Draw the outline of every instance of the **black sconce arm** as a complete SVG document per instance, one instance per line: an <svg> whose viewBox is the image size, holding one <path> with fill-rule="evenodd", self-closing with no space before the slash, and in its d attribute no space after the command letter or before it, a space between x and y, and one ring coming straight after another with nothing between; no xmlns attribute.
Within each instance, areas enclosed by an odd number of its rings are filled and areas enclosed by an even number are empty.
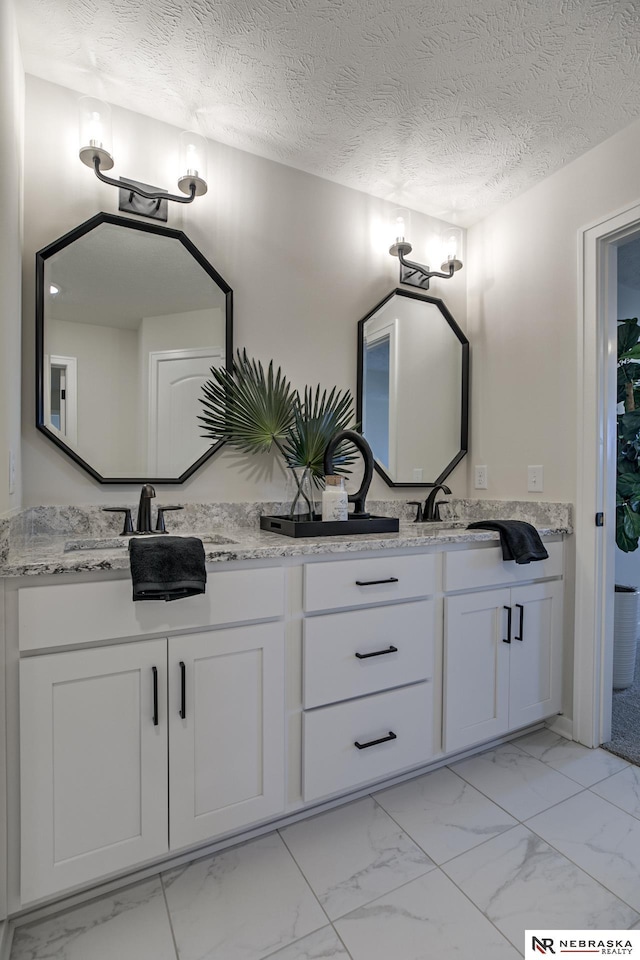
<svg viewBox="0 0 640 960"><path fill-rule="evenodd" d="M448 272L431 271L426 267L422 265L404 258L402 251L402 244L398 243L397 250L397 255L401 265L407 269L420 273L424 278L429 279L433 277L448 278L452 278L455 271L455 265L451 262Z"/></svg>
<svg viewBox="0 0 640 960"><path fill-rule="evenodd" d="M181 203L191 203L194 199L196 195L196 184L192 182L190 185L190 196L184 196L173 195L165 192L152 192L146 191L128 182L123 182L107 176L100 171L100 157L96 154L93 159L95 173L98 179L103 182L121 189L125 189L132 194L134 193L150 200L169 200Z"/></svg>

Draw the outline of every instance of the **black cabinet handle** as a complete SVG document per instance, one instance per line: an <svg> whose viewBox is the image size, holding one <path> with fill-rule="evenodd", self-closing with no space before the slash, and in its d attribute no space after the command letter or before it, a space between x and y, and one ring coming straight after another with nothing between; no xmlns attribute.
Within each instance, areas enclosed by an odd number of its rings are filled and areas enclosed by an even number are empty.
<svg viewBox="0 0 640 960"><path fill-rule="evenodd" d="M389 583L395 583L399 582L398 578L392 577L380 580L366 581L355 580L356 585L361 586L365 586L382 584Z"/></svg>
<svg viewBox="0 0 640 960"><path fill-rule="evenodd" d="M521 604L515 604L516 608L520 610L519 629L519 636L516 636L513 638L519 641L523 641L523 632L524 610L524 606Z"/></svg>
<svg viewBox="0 0 640 960"><path fill-rule="evenodd" d="M186 667L184 662L180 660L179 665L181 673L181 707L179 713L180 719L186 719Z"/></svg>
<svg viewBox="0 0 640 960"><path fill-rule="evenodd" d="M361 660L369 658L388 654L398 652L398 648L392 645L390 645L388 649L373 652L365 654L363 654L356 652L355 657Z"/></svg>
<svg viewBox="0 0 640 960"><path fill-rule="evenodd" d="M153 725L157 726L159 722L158 715L158 671L156 666L152 666L153 680Z"/></svg>
<svg viewBox="0 0 640 960"><path fill-rule="evenodd" d="M510 606L504 605L504 608L507 612L507 638L503 638L503 642L510 644L511 642L512 620L512 609Z"/></svg>
<svg viewBox="0 0 640 960"><path fill-rule="evenodd" d="M388 736L365 743L354 742L355 747L356 747L360 750L364 749L389 741L397 739L397 735L391 731L390 731Z"/></svg>

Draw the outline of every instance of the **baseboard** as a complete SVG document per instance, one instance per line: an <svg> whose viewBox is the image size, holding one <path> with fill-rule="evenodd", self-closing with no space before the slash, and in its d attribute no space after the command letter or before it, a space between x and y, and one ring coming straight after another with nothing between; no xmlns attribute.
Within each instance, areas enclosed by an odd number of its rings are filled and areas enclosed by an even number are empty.
<svg viewBox="0 0 640 960"><path fill-rule="evenodd" d="M573 740L573 720L563 715L559 715L546 722L548 727L554 732L570 740Z"/></svg>
<svg viewBox="0 0 640 960"><path fill-rule="evenodd" d="M4 921L0 922L0 960L10 960L10 956L13 938L13 924L9 921Z"/></svg>

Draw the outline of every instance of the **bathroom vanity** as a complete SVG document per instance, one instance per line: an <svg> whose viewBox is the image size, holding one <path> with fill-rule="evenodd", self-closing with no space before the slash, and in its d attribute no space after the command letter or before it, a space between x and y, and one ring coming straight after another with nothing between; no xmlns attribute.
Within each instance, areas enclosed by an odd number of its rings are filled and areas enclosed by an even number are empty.
<svg viewBox="0 0 640 960"><path fill-rule="evenodd" d="M549 560L523 565L503 561L496 533L431 529L407 523L396 536L294 542L271 534L209 549L207 594L175 603L132 603L126 551L80 551L12 567L5 583L7 638L9 912L19 911L219 841L350 796L553 716L561 711L563 571L563 526L542 528Z"/></svg>

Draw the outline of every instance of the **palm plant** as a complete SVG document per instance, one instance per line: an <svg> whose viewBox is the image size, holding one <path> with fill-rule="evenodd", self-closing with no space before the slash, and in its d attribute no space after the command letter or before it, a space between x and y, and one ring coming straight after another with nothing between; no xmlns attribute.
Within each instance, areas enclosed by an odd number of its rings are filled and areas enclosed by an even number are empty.
<svg viewBox="0 0 640 960"><path fill-rule="evenodd" d="M632 552L637 549L640 535L640 381L640 327L636 318L618 322L617 402L624 404L624 412L617 415L617 472L616 495L616 543L623 552Z"/></svg>
<svg viewBox="0 0 640 960"><path fill-rule="evenodd" d="M202 401L204 412L198 418L204 425L204 436L216 442L221 440L246 453L268 452L275 447L292 473L298 490L289 511L292 517L300 495L306 500L309 514L313 515L312 499L305 490L305 482L308 477L318 486L322 485L324 452L329 442L337 432L349 428L353 421L353 399L350 391L341 391L334 387L330 392L306 386L302 396L291 385L280 369L274 370L273 359L269 364L266 374L261 363L249 359L244 349L237 352L231 372L224 368L211 368L212 379L204 383ZM341 474L347 474L356 455L342 444L334 458L334 469Z"/></svg>

